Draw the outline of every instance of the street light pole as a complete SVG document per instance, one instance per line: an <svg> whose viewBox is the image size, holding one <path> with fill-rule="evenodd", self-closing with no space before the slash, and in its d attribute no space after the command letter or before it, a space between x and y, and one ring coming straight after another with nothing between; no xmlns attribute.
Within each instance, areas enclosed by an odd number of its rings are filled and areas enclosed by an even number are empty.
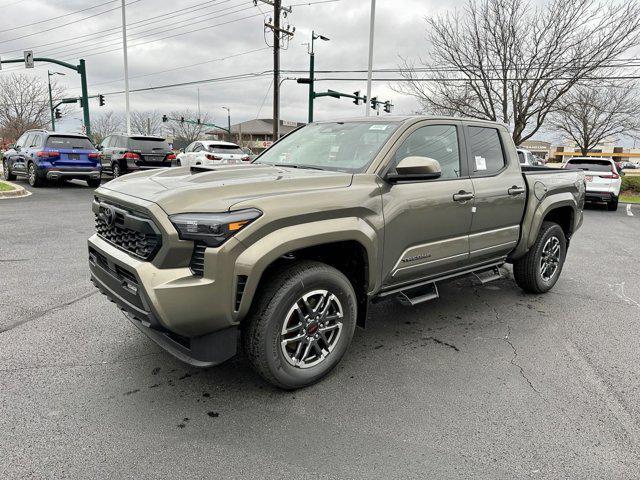
<svg viewBox="0 0 640 480"><path fill-rule="evenodd" d="M316 39L320 39L324 41L329 41L329 38L319 34L316 34L315 31L312 31L312 35L309 54L310 54L309 81L308 108L308 123L312 123L313 121L314 88L315 65L314 42Z"/></svg>
<svg viewBox="0 0 640 480"><path fill-rule="evenodd" d="M127 134L130 135L131 133L130 102L129 99L129 86L128 63L128 53L127 44L126 23L125 0L121 0L122 22L123 51L124 67L125 89L125 110Z"/></svg>
<svg viewBox="0 0 640 480"><path fill-rule="evenodd" d="M65 75L64 73L58 72L52 72L48 70L47 69L48 79L48 85L49 97L50 109L51 121L52 131L56 132L55 131L55 115L53 105L52 91L51 82L51 76L58 75Z"/></svg>
<svg viewBox="0 0 640 480"><path fill-rule="evenodd" d="M367 99L371 99L372 70L373 60L374 27L375 25L375 6L376 0L371 0L370 24L369 47L368 67L367 82ZM366 116L370 116L370 110L367 103L365 101Z"/></svg>
<svg viewBox="0 0 640 480"><path fill-rule="evenodd" d="M228 107L221 107L226 110L227 110L228 116L228 141L230 142L232 141L231 128L230 112L230 108Z"/></svg>

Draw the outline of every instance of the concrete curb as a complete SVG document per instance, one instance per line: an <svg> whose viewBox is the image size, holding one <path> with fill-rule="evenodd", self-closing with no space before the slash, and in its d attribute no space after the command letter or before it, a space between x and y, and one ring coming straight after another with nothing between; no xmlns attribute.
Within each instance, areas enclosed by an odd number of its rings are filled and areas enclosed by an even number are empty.
<svg viewBox="0 0 640 480"><path fill-rule="evenodd" d="M31 195L31 193L23 187L21 186L5 180L1 180L5 183L15 188L8 191L0 191L0 199L14 198L25 197Z"/></svg>

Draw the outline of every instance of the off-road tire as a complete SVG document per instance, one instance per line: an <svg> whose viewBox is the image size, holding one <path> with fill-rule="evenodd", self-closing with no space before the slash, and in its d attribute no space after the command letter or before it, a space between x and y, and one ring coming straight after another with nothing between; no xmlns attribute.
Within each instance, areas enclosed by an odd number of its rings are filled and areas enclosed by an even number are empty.
<svg viewBox="0 0 640 480"><path fill-rule="evenodd" d="M607 203L607 207L609 211L617 211L618 207L618 201L619 201L618 197L613 197L613 199L611 201Z"/></svg>
<svg viewBox="0 0 640 480"><path fill-rule="evenodd" d="M27 169L27 176L29 185L35 188L41 187L44 183L44 179L38 175L36 166L33 162L29 162Z"/></svg>
<svg viewBox="0 0 640 480"><path fill-rule="evenodd" d="M90 179L86 180L88 186L92 188L98 188L101 184L101 179L99 178L97 179Z"/></svg>
<svg viewBox="0 0 640 480"><path fill-rule="evenodd" d="M534 293L544 293L551 289L557 281L561 273L564 262L566 258L566 239L562 228L557 224L553 222L543 222L541 229L535 242L526 255L514 262L513 267L513 272L515 280L518 286L527 292ZM560 248L560 256L557 268L553 275L549 280L545 280L541 273L541 262L543 254L543 249L547 241L554 236L559 240Z"/></svg>
<svg viewBox="0 0 640 480"><path fill-rule="evenodd" d="M357 314L357 300L353 287L347 278L338 270L323 263L312 261L301 261L276 271L263 281L264 288L254 301L242 332L242 343L247 356L254 370L268 382L280 388L290 390L308 386L320 380L338 364L349 346L355 330ZM293 366L285 358L280 345L280 333L289 309L305 294L318 289L324 289L335 295L339 300L343 308L342 331L332 351L318 364L304 369Z"/></svg>
<svg viewBox="0 0 640 480"><path fill-rule="evenodd" d="M8 164L6 160L3 160L3 178L8 181L11 181L16 180L16 175L12 173Z"/></svg>

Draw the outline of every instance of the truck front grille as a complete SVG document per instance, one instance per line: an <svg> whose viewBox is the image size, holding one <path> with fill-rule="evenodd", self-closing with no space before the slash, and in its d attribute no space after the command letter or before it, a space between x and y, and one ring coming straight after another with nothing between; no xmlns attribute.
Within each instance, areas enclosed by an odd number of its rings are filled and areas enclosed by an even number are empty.
<svg viewBox="0 0 640 480"><path fill-rule="evenodd" d="M138 213L110 203L95 201L93 209L95 214L96 231L99 236L113 245L142 260L151 260L160 248L162 241L162 237L159 230L151 220Z"/></svg>

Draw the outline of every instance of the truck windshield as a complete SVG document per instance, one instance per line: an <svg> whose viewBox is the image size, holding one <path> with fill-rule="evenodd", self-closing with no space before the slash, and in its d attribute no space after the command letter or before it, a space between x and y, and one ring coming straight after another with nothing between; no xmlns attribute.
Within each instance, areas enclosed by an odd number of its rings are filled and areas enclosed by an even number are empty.
<svg viewBox="0 0 640 480"><path fill-rule="evenodd" d="M363 171L371 162L382 146L397 128L400 123L394 122L378 122L358 121L356 122L333 122L313 124L308 125L292 133L275 144L259 157L256 163L303 168L312 168L341 171L353 173Z"/></svg>
<svg viewBox="0 0 640 480"><path fill-rule="evenodd" d="M92 150L94 147L91 143L89 139L85 137L67 136L50 136L47 140L46 147L50 148L63 149L88 149Z"/></svg>

